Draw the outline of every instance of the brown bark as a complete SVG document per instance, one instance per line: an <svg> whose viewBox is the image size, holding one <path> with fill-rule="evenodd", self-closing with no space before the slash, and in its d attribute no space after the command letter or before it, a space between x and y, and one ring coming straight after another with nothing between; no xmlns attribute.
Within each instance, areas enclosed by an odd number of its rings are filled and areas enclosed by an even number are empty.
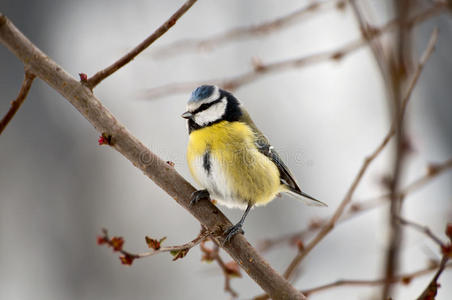
<svg viewBox="0 0 452 300"><path fill-rule="evenodd" d="M19 58L32 73L46 82L72 104L93 126L99 133L111 136L111 146L125 157L187 210L210 231L221 233L232 224L214 205L207 201L202 201L193 207L189 207L190 196L195 189L171 166L154 154L141 142L128 131L94 95L89 87L74 78L47 56L26 38L4 15L0 14L0 42ZM223 247L231 256L249 275L256 282L274 299L307 299L297 290L268 264L247 241L243 235L238 235ZM224 239L221 234L216 238L221 246Z"/></svg>

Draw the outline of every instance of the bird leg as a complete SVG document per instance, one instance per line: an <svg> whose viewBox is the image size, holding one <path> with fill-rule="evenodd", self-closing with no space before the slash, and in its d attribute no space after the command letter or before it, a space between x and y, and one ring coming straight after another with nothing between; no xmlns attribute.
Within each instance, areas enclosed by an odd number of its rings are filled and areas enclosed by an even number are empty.
<svg viewBox="0 0 452 300"><path fill-rule="evenodd" d="M210 200L210 196L209 192L205 189L203 190L198 190L192 193L190 203L189 205L190 207L197 203L199 200L204 199Z"/></svg>
<svg viewBox="0 0 452 300"><path fill-rule="evenodd" d="M242 227L246 217L248 214L253 205L254 204L248 203L248 205L246 209L239 222L236 224L232 226L224 232L224 235L226 235L223 245L230 241L232 238L234 236L239 233L244 234Z"/></svg>

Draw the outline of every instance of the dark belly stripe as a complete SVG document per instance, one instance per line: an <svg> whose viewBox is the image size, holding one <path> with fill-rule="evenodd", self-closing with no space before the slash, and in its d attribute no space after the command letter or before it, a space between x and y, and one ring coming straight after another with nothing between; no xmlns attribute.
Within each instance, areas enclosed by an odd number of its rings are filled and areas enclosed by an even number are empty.
<svg viewBox="0 0 452 300"><path fill-rule="evenodd" d="M209 175L210 175L211 167L210 156L210 152L211 151L207 150L204 155L203 158L203 167L207 173Z"/></svg>

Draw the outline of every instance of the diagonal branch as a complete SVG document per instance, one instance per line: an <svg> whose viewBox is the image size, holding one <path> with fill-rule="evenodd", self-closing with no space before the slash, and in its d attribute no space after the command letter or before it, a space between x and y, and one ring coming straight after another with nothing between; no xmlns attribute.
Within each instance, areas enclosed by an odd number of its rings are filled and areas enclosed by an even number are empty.
<svg viewBox="0 0 452 300"><path fill-rule="evenodd" d="M343 286L376 286L384 284L386 282L386 278L379 278L381 279L367 280L355 280L351 279L339 280L323 285L319 286L309 289L302 291L307 295L308 295L333 288ZM399 283L407 284L411 282L414 278L422 276L427 274L439 268L436 262L435 264L414 272L395 276L391 279L391 283ZM449 265L445 265L445 268L451 268L452 264L447 264Z"/></svg>
<svg viewBox="0 0 452 300"><path fill-rule="evenodd" d="M450 266L451 265L447 265L449 258L448 256L444 255L441 261L438 271L437 271L432 279L429 284L423 292L417 299L418 300L431 300L435 299L439 285L437 282L440 276L446 267Z"/></svg>
<svg viewBox="0 0 452 300"><path fill-rule="evenodd" d="M241 274L237 266L233 260L229 263L225 263L221 257L219 253L219 245L214 242L214 248L208 248L205 244L204 240L200 245L200 249L203 254L202 261L214 261L218 264L222 271L225 279L224 284L224 288L225 292L229 293L233 298L237 298L238 294L231 286L231 279L233 276L237 277L241 277ZM233 267L230 263L234 263Z"/></svg>
<svg viewBox="0 0 452 300"><path fill-rule="evenodd" d="M417 223L412 221L410 221L400 216L396 216L398 223L399 221L401 225L404 225L409 226L418 231L425 234L427 236L434 242L441 247L441 248L445 246L445 245L442 240L438 237L431 231L429 227Z"/></svg>
<svg viewBox="0 0 452 300"><path fill-rule="evenodd" d="M289 278L303 259L327 234L332 230L343 213L348 204L351 202L353 195L363 176L374 159L379 155L389 142L396 132L396 125L400 118L403 118L403 114L399 115L395 115L390 129L388 133L371 155L366 158L358 173L352 183L344 198L329 221L309 244L305 247L304 251L298 253L287 268L284 274L284 278ZM437 30L434 30L426 50L422 56L405 96L402 101L401 107L402 105L401 111L404 112L413 90L420 76L420 74L427 60L433 51L437 40Z"/></svg>
<svg viewBox="0 0 452 300"><path fill-rule="evenodd" d="M92 89L98 85L101 81L115 72L136 57L140 53L144 50L169 30L177 21L197 0L187 0L173 15L146 39L128 53L115 62L111 65L104 69L98 72L90 78L88 79L86 83L89 88Z"/></svg>
<svg viewBox="0 0 452 300"><path fill-rule="evenodd" d="M253 69L245 73L225 78L220 78L200 81L182 82L171 83L151 88L143 93L142 98L149 99L155 99L181 93L189 92L198 86L207 83L216 85L229 90L233 90L257 80L264 76L275 73L305 67L332 60L337 61L359 49L380 36L397 28L399 20L394 19L378 28L374 28L368 35L367 38L360 38L347 43L336 49L317 53L305 56L269 63L261 63L255 64ZM407 20L403 26L412 27L425 21L441 13L446 11L446 4L442 3L436 3L431 7L413 16Z"/></svg>
<svg viewBox="0 0 452 300"><path fill-rule="evenodd" d="M17 97L14 101L11 102L11 106L9 110L5 116L4 116L0 122L0 136L8 124L12 119L22 104L25 100L31 87L33 81L35 77L35 75L30 72L26 70L25 73L23 82L21 88Z"/></svg>
<svg viewBox="0 0 452 300"><path fill-rule="evenodd" d="M450 241L448 244L443 244L440 240L439 244L441 247L441 251L443 254L440 265L438 270L428 285L417 299L418 300L430 300L435 299L437 292L438 287L440 286L437 281L444 270L449 266L448 262L452 257L452 223L447 223L446 227L445 232L448 237ZM420 230L425 232L428 235L435 240L437 240L433 234L431 234L429 229L422 226L418 226Z"/></svg>
<svg viewBox="0 0 452 300"><path fill-rule="evenodd" d="M288 14L269 21L254 25L236 27L207 38L201 39L190 39L180 40L161 47L154 51L154 55L158 57L167 57L201 49L209 49L215 46L220 46L234 41L247 39L271 33L275 31L283 29L321 10L333 7L343 8L345 0L327 0L313 2Z"/></svg>
<svg viewBox="0 0 452 300"><path fill-rule="evenodd" d="M223 244L224 238L222 232L233 224L209 201L201 201L196 206L190 207L190 196L195 190L174 168L154 154L140 141L127 130L116 118L93 94L87 86L79 82L40 50L17 29L4 15L0 14L0 42L14 54L38 77L45 81L71 103L92 125L99 132L111 137L110 142L111 147L119 152L188 211L212 234L222 233L214 238L222 247L242 268L257 283L274 299L305 299L305 297L271 267L249 243L243 235L236 235L230 243Z"/></svg>
<svg viewBox="0 0 452 300"><path fill-rule="evenodd" d="M388 281L386 278L380 278L376 279L365 280L359 279L342 279L338 280L325 284L320 285L309 289L302 290L303 294L309 296L316 293L335 288L340 287L346 286L365 287L379 286L384 284ZM440 263L436 262L426 267L410 273L401 274L393 277L390 279L391 283L401 283L406 285L410 283L414 279L428 274L437 269L438 270L433 279L426 289L427 292L433 286L432 282L436 283L436 281L439 277L438 273L440 274L446 269L452 268L452 263L447 264L447 259L445 262L444 257ZM260 295L253 298L253 300L264 300L268 299L268 295ZM422 298L418 298L418 300L426 300L428 299ZM428 293L424 291L423 295Z"/></svg>
<svg viewBox="0 0 452 300"><path fill-rule="evenodd" d="M389 80L390 77L388 76L389 72L387 64L386 65L387 58L384 51L382 43L379 39L372 39L372 28L366 21L360 8L358 3L354 0L348 0L349 3L358 22L361 33L364 40L368 41L369 47L374 57L387 88L389 88L391 84Z"/></svg>
<svg viewBox="0 0 452 300"><path fill-rule="evenodd" d="M441 163L429 164L426 173L415 180L406 186L398 192L397 197L405 197L425 185L438 176L451 169L452 169L452 158L451 158ZM285 242L290 242L291 244L295 241L300 240L304 240L308 234L318 231L322 227L326 225L329 219L327 218L321 218L323 219L313 220L307 228L300 231L272 239L263 240L259 248L260 252L268 251L273 247ZM388 200L391 194L387 193L376 197L361 201L350 206L346 213L338 220L337 224L341 223L377 207L384 203L388 203Z"/></svg>
<svg viewBox="0 0 452 300"><path fill-rule="evenodd" d="M171 246L166 246L164 247L160 244L167 238L165 237L159 240L155 240L146 236L146 242L150 248L154 249L147 252L138 253L134 253L127 251L123 249L124 239L121 237L116 237L110 238L106 229L102 229L102 236L98 237L98 245L106 244L111 247L112 247L114 251L118 251L125 256L120 257L122 263L126 265L131 265L135 259L143 258L155 255L162 253L169 252L174 256L173 261L186 256L186 255L190 249L199 244L208 238L211 233L206 230L205 231L203 227L201 231L196 238L191 241L181 245Z"/></svg>

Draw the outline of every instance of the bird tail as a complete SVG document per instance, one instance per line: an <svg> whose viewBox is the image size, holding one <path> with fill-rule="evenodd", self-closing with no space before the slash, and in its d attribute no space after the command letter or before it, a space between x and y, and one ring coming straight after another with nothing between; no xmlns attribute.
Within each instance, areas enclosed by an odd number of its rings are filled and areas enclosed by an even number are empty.
<svg viewBox="0 0 452 300"><path fill-rule="evenodd" d="M305 193L300 190L296 189L293 189L287 186L285 186L286 188L285 192L289 194L291 196L302 201L307 205L312 206L322 206L326 207L328 205L324 203Z"/></svg>

